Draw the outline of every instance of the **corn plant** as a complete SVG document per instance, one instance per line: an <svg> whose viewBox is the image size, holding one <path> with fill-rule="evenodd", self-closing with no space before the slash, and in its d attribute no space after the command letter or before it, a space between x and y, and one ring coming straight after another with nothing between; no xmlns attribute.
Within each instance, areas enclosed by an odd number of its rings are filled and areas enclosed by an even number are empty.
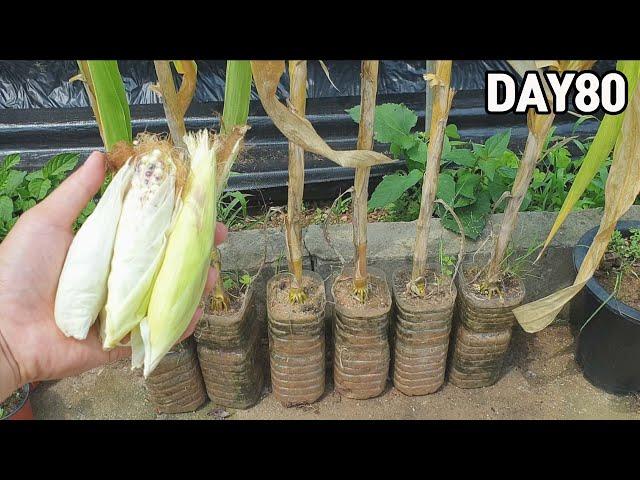
<svg viewBox="0 0 640 480"><path fill-rule="evenodd" d="M285 221L287 251L288 255L289 270L293 275L289 295L290 303L303 303L306 299L306 295L302 287L302 275L303 271L302 258L302 208L304 184L304 148L289 140L289 166L288 199L287 214ZM289 62L290 91L290 109L298 115L304 116L306 105L307 61L293 60Z"/></svg>
<svg viewBox="0 0 640 480"><path fill-rule="evenodd" d="M124 87L116 60L104 61L77 60L81 72L70 80L83 80L99 131L107 152L111 152L116 144L120 142L132 143L132 133L130 111Z"/></svg>
<svg viewBox="0 0 640 480"><path fill-rule="evenodd" d="M171 66L169 61L161 60L156 60L154 63L158 79L157 91L160 93L165 114L173 142L175 146L185 149L184 137L186 132L184 117L193 97L195 91L197 76L197 64L193 61L186 61L182 60L173 62L178 73L182 74L182 80L179 91L176 91Z"/></svg>
<svg viewBox="0 0 640 480"><path fill-rule="evenodd" d="M227 64L225 83L225 92L223 112L221 123L221 131L223 135L230 135L236 127L245 126L247 122L251 90L252 75L249 61L230 61ZM229 304L229 298L220 276L222 271L221 256L218 248L214 245L211 252L211 263L218 273L218 280L215 285L211 302L211 309L217 313L227 311ZM237 155L226 156L226 161L217 163L216 170L216 189L218 201L224 190L233 164Z"/></svg>
<svg viewBox="0 0 640 480"><path fill-rule="evenodd" d="M615 143L613 158L605 188L605 205L599 228L589 248L572 285L543 298L514 309L516 319L525 331L532 333L542 330L552 322L563 307L583 288L599 266L620 218L632 205L640 193L640 85L636 85L635 90L629 100L619 135Z"/></svg>
<svg viewBox="0 0 640 480"><path fill-rule="evenodd" d="M368 184L370 172L370 166L357 166L355 170L355 178L353 198L353 238L355 250L353 286L354 295L364 304L368 296L367 253L367 212ZM359 127L357 146L358 150L372 150L373 146L374 125L379 61L364 60L361 67L361 103Z"/></svg>
<svg viewBox="0 0 640 480"><path fill-rule="evenodd" d="M498 285L502 277L501 266L510 241L516 226L519 211L532 179L535 168L540 156L554 119L554 113L540 114L531 109L527 115L527 124L529 132L525 147L514 183L510 193L509 199L499 231L495 241L493 251L481 284L481 289L490 296L501 293ZM553 61L548 65L561 73L568 70L580 71L590 67L595 61ZM551 106L553 101L546 87L548 101ZM537 69L538 74L544 83L541 71ZM524 62L514 62L519 66Z"/></svg>
<svg viewBox="0 0 640 480"><path fill-rule="evenodd" d="M431 102L431 116L430 125L425 119L426 131L430 132L428 154L423 180L419 215L416 227L416 238L414 248L412 272L409 290L422 297L426 291L426 282L429 226L433 212L438 183L438 178L440 167L440 159L442 151L447 120L454 92L450 87L452 60L436 61L435 68L435 73L426 75L428 80L426 100L427 105Z"/></svg>
<svg viewBox="0 0 640 480"><path fill-rule="evenodd" d="M616 142L619 137L624 116L624 112L616 115L605 114L594 139L588 151L576 176L551 230L538 257L540 258L568 215L587 188L613 149ZM640 61L619 60L616 69L624 74L627 79L627 93L629 101L633 95L640 76Z"/></svg>

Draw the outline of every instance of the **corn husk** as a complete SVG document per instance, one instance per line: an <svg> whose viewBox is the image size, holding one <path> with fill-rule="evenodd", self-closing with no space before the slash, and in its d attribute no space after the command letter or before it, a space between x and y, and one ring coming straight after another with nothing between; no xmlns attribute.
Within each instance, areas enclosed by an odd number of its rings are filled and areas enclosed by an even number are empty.
<svg viewBox="0 0 640 480"><path fill-rule="evenodd" d="M101 332L104 350L114 348L145 317L152 285L166 247L168 232L176 201L176 167L171 156L171 151L165 144L159 143L160 148L155 148L135 158L135 169L130 188L125 198L116 236L110 274L108 280L108 292Z"/></svg>
<svg viewBox="0 0 640 480"><path fill-rule="evenodd" d="M75 236L69 249L59 280L55 302L54 315L57 326L67 336L81 340L86 338L89 330L105 303L107 292L107 283L115 238L124 198L130 183L134 168L128 161L115 175L93 212L84 223Z"/></svg>
<svg viewBox="0 0 640 480"><path fill-rule="evenodd" d="M229 135L215 137L212 143L207 131L186 135L184 139L191 160L189 172L181 205L174 224L171 229L163 260L151 292L147 315L133 331L131 336L132 366L137 367L143 359L145 378L153 371L163 357L181 337L187 328L201 300L208 274L210 254L213 249L217 201L216 182L216 163L237 155L246 127L234 128Z"/></svg>
<svg viewBox="0 0 640 480"><path fill-rule="evenodd" d="M598 267L610 240L618 220L634 202L640 192L640 98L638 85L628 107L622 125L621 134L616 144L612 163L605 188L605 206L599 229L583 261L573 285L546 297L514 309L514 315L524 330L531 333L538 332L553 322L559 312L584 286Z"/></svg>

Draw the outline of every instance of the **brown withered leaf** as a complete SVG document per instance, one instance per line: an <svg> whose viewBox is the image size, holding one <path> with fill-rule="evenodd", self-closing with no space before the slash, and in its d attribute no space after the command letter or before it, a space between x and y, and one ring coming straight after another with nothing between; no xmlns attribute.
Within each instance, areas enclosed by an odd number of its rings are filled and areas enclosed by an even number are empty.
<svg viewBox="0 0 640 480"><path fill-rule="evenodd" d="M337 151L332 149L317 133L309 121L289 109L276 98L276 91L279 80L285 69L285 61L250 61L255 84L262 104L265 110L278 129L291 141L301 146L306 150L325 157L344 167L369 167L374 165L392 163L392 159L378 152L367 150L357 150Z"/></svg>
<svg viewBox="0 0 640 480"><path fill-rule="evenodd" d="M599 229L572 285L544 298L516 308L514 312L517 320L525 331L532 333L540 331L553 322L560 310L580 291L595 272L606 250L618 220L632 205L640 192L640 104L639 85L629 105L623 122L620 136L615 147L613 160L605 188L605 201L604 210Z"/></svg>

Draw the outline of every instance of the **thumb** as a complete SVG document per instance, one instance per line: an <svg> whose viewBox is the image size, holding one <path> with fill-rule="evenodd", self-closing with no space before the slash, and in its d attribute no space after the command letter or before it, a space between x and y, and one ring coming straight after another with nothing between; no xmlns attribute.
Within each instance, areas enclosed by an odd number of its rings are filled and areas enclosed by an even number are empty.
<svg viewBox="0 0 640 480"><path fill-rule="evenodd" d="M83 165L58 186L47 198L40 203L38 207L41 213L46 214L49 221L67 227L71 226L89 202L99 190L105 178L105 165L106 157L102 152L94 151L86 160Z"/></svg>

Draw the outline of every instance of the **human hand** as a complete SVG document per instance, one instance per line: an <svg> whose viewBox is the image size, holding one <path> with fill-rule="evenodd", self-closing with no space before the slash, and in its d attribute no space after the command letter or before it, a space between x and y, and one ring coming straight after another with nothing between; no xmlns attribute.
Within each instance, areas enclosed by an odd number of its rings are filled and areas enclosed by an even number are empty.
<svg viewBox="0 0 640 480"><path fill-rule="evenodd" d="M70 176L44 200L23 214L0 246L0 402L16 389L29 382L62 378L74 375L130 355L130 349L123 347L104 352L98 334L98 325L94 324L85 340L68 339L56 326L54 318L54 305L59 277L73 236L72 225L83 209L98 191L105 178L105 155L94 151L82 166ZM215 245L222 243L227 237L227 228L218 222L215 234ZM192 334L203 312L199 307L181 340ZM212 291L218 276L214 269L210 269L205 289L205 296Z"/></svg>

